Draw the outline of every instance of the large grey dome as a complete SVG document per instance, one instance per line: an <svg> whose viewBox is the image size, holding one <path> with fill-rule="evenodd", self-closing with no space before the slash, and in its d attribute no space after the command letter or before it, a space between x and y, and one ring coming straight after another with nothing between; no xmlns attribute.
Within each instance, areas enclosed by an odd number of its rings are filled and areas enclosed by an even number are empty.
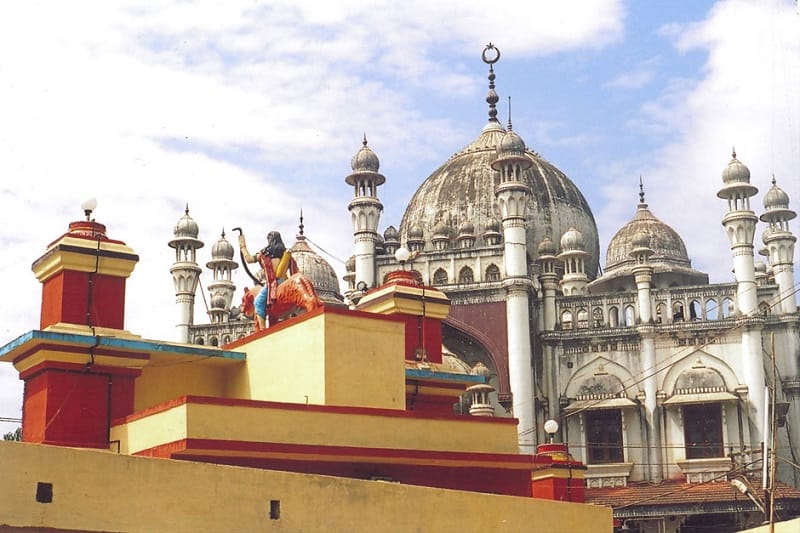
<svg viewBox="0 0 800 533"><path fill-rule="evenodd" d="M496 174L490 165L497 156L497 149L507 132L497 121L489 121L478 138L452 157L428 177L413 196L402 218L399 234L407 239L409 230L418 225L423 231L427 250L433 235L435 225L441 221L451 229L452 234L457 234L459 226L468 220L474 224L476 235L483 235L494 220L502 219L495 198ZM531 150L524 152L532 161L532 167L523 172L524 181L532 191L528 207L527 248L532 260L536 258L539 243L549 234L560 235L573 226L583 234L589 256L585 266L590 279L596 275L599 258L599 245L597 228L589 205L577 187L563 172ZM483 242L475 245L487 245Z"/></svg>

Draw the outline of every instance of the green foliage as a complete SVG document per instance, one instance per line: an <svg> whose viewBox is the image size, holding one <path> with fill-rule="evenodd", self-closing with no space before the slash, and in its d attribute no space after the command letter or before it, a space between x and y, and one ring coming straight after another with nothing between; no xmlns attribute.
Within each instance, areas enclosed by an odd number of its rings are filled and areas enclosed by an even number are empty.
<svg viewBox="0 0 800 533"><path fill-rule="evenodd" d="M22 441L22 428L18 427L15 431L6 433L3 436L3 440L10 441Z"/></svg>

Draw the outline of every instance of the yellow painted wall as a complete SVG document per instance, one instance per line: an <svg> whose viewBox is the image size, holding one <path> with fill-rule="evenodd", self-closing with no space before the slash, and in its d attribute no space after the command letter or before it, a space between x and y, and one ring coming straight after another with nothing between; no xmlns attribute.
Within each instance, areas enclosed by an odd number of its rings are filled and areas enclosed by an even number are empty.
<svg viewBox="0 0 800 533"><path fill-rule="evenodd" d="M404 389L405 383L403 350L404 344L404 324L377 318L329 313L322 313L286 328L278 330L237 348L247 353L246 364L230 370L230 381L225 395L234 398L325 405L351 405L355 406L405 409Z"/></svg>
<svg viewBox="0 0 800 533"><path fill-rule="evenodd" d="M101 531L288 531L406 532L410 531L453 532L528 532L577 531L589 533L612 531L611 509L579 504L429 488L374 481L367 481L117 455L112 453L0 441L0 470L3 474L3 496L0 500L0 530L3 526ZM35 502L37 482L53 483L53 503ZM270 501L280 501L280 518L269 519Z"/></svg>
<svg viewBox="0 0 800 533"><path fill-rule="evenodd" d="M404 323L357 316L345 316L331 313L325 315L326 361L325 372L327 405L345 405L399 409L405 409Z"/></svg>
<svg viewBox="0 0 800 533"><path fill-rule="evenodd" d="M226 395L233 398L300 403L325 404L324 369L324 313L272 333L236 348L247 353L246 364L230 370L230 378Z"/></svg>
<svg viewBox="0 0 800 533"><path fill-rule="evenodd" d="M224 396L227 382L226 366L243 366L243 362L230 362L225 364L196 356L172 356L154 355L135 382L135 412L187 394L207 396Z"/></svg>
<svg viewBox="0 0 800 533"><path fill-rule="evenodd" d="M162 444L185 438L338 446L419 450L517 454L516 425L486 422L470 417L459 420L437 420L409 417L381 416L353 413L334 413L311 410L290 410L277 407L258 407L191 404L184 408L176 408L112 428L111 440L122 440L121 452L132 454Z"/></svg>

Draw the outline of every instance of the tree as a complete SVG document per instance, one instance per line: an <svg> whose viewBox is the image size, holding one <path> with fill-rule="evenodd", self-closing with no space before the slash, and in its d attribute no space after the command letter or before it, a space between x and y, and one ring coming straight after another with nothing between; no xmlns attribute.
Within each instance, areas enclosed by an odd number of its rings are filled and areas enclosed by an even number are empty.
<svg viewBox="0 0 800 533"><path fill-rule="evenodd" d="M22 441L22 428L18 427L15 431L6 433L3 436L3 440L8 441Z"/></svg>

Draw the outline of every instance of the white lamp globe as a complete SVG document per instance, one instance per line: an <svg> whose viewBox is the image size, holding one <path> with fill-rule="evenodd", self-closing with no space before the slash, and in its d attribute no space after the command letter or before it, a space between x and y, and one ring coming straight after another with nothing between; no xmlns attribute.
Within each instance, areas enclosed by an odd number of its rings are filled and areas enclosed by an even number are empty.
<svg viewBox="0 0 800 533"><path fill-rule="evenodd" d="M395 258L398 262L403 263L407 261L410 257L410 253L408 249L404 247L401 247L396 250L395 254Z"/></svg>

